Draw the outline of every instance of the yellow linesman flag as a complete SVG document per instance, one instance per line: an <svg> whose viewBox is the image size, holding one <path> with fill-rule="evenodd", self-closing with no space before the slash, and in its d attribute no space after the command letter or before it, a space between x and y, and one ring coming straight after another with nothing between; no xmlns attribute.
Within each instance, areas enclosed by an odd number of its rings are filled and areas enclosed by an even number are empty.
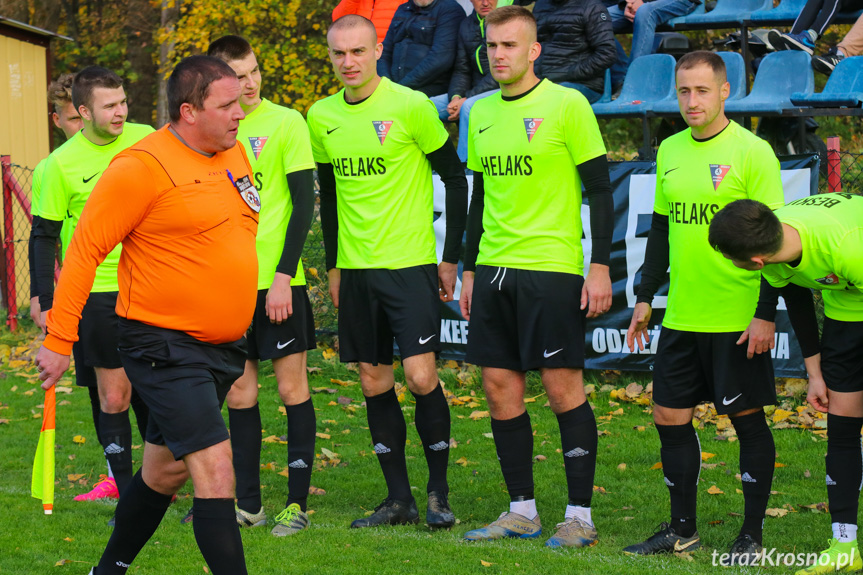
<svg viewBox="0 0 863 575"><path fill-rule="evenodd" d="M53 514L55 461L55 415L56 411L55 392L55 387L53 386L46 391L43 412L43 421L39 440L34 461L31 488L31 495L35 498L42 500L44 513L48 515Z"/></svg>

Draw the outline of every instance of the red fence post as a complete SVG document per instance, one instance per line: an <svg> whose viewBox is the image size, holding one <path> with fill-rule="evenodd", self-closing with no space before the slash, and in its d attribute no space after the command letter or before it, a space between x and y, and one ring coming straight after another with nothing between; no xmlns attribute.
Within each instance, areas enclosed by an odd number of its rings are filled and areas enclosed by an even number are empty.
<svg viewBox="0 0 863 575"><path fill-rule="evenodd" d="M840 146L840 138L837 136L827 138L828 155L827 153L828 189L829 192L841 192L841 169Z"/></svg>
<svg viewBox="0 0 863 575"><path fill-rule="evenodd" d="M5 287L4 291L7 314L7 323L12 331L17 330L17 299L15 275L14 214L12 200L12 187L11 156L5 155L0 157L0 164L2 164L2 183L4 231L5 272Z"/></svg>

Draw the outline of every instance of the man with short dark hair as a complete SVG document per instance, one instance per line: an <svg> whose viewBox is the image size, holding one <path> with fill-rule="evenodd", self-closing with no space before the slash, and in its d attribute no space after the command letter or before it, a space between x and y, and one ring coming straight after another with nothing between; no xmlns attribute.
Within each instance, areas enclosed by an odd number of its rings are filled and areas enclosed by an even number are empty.
<svg viewBox="0 0 863 575"><path fill-rule="evenodd" d="M261 72L251 45L240 36L223 36L210 45L207 53L226 62L236 73L241 86L240 104L246 116L240 123L238 139L246 150L263 203L256 242L259 263L258 294L255 315L247 335L248 353L244 374L232 387L226 398L237 483L237 521L244 527L266 525L260 487L261 418L258 403L258 361L271 359L280 397L285 407L288 423L287 437L288 443L289 492L284 511L278 514L273 534L278 536L291 535L309 526L306 505L315 450L316 418L308 387L306 367L306 352L315 348L315 326L300 257L314 211L314 164L307 126L299 112L279 106L261 97Z"/></svg>
<svg viewBox="0 0 863 575"><path fill-rule="evenodd" d="M150 126L126 123L128 108L121 78L106 68L91 66L76 74L72 87L72 99L83 121L83 128L46 160L37 212L39 216L33 227L33 258L43 326L46 313L53 306L56 243L60 239L64 259L86 203L105 169L116 155L154 130ZM117 350L118 341L116 304L118 296L117 269L120 253L119 245L98 268L87 302L82 311L79 339L75 348L77 364L95 369L100 402L99 437L119 494L131 483L133 474L131 428L128 412L132 391Z"/></svg>
<svg viewBox="0 0 863 575"><path fill-rule="evenodd" d="M550 547L588 547L598 540L590 509L597 454L597 427L583 388L585 319L606 313L611 304L612 290L609 272L613 209L605 148L595 116L583 94L536 77L533 66L541 51L534 16L523 7L511 6L495 9L486 17L488 56L493 75L502 91L477 103L471 117L468 167L475 172L460 304L470 329L466 360L483 367L483 383L491 416L491 427L510 501L509 510L489 525L464 534L469 541L538 537L542 531L534 494L532 426L524 401L527 370L538 370L560 429L568 498L564 519L546 545ZM583 183L591 210L592 255L588 274L584 273L581 212Z"/></svg>
<svg viewBox="0 0 863 575"><path fill-rule="evenodd" d="M828 441L826 460L826 482L833 534L829 546L812 566L799 571L797 575L810 575L860 570L863 566L857 541L859 498L863 474L860 435L863 424L863 269L863 197L842 193L830 193L798 199L775 211L760 202L742 199L729 204L713 217L710 227L709 243L739 268L761 272L763 280L782 291L804 358L809 377L807 400L816 410L827 413ZM822 291L825 317L820 345L812 289Z"/></svg>
<svg viewBox="0 0 863 575"><path fill-rule="evenodd" d="M361 386L365 397L370 435L387 484L388 494L372 515L355 520L350 527L359 528L390 524L418 523L419 517L409 481L405 456L406 424L394 389L393 340L398 344L407 385L416 400L415 425L422 442L429 469L427 523L432 527L451 527L456 520L448 502L447 466L449 453L450 417L447 402L437 376L434 356L440 349L440 300L452 301L467 208L467 184L464 171L432 104L425 95L378 76L375 65L382 51L371 22L355 14L339 18L328 31L329 54L335 73L345 89L314 104L307 117L321 184L321 215L331 296L339 312L339 339L341 362L359 362ZM438 266L433 227L433 195L432 168L439 174L446 188L446 238L441 262Z"/></svg>
<svg viewBox="0 0 863 575"><path fill-rule="evenodd" d="M625 547L624 552L637 555L694 550L701 545L696 524L696 499L702 452L692 421L695 405L712 400L718 413L729 416L740 441L740 469L745 507L741 531L732 545L727 563L751 565L762 556L762 529L773 476L775 449L762 406L775 404L776 394L769 348L773 348L775 323L760 313L753 319L759 296L758 274L738 269L711 249L707 241L708 226L713 215L729 202L745 198L760 199L775 209L784 203L779 164L769 145L726 117L723 108L730 89L723 60L716 53L702 51L685 54L676 65L676 87L680 112L690 128L665 140L658 150L654 210L635 308L626 338L629 349L643 348L648 339L652 299L665 280L670 263L671 284L654 369L654 420L660 439L664 479L670 493L671 523L662 523L658 531L646 541Z"/></svg>
<svg viewBox="0 0 863 575"><path fill-rule="evenodd" d="M195 55L180 61L167 82L170 123L118 155L106 170L86 206L67 255L54 306L48 314L48 335L36 359L44 389L54 385L69 365L69 353L78 333L78 319L100 262L122 241L123 249L118 266L119 352L126 371L151 411L141 468L124 492L116 509L116 527L93 575L123 575L159 525L174 495L191 474L194 485L194 532L199 547L212 573L219 575L243 575L247 573L234 507L234 481L229 438L220 409L231 384L242 374L245 357L245 334L254 312L257 275L255 240L260 199L251 180L252 172L242 147L235 144L239 121L245 116L239 103L241 92L235 71L219 59Z"/></svg>

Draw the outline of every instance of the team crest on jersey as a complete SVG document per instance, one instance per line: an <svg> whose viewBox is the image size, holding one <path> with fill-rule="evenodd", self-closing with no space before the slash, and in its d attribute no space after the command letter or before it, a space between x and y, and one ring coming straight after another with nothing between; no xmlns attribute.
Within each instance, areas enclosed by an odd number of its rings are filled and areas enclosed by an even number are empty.
<svg viewBox="0 0 863 575"><path fill-rule="evenodd" d="M374 128L378 138L379 138L381 145L383 145L390 129L393 125L393 121L373 121Z"/></svg>
<svg viewBox="0 0 863 575"><path fill-rule="evenodd" d="M249 137L249 141L254 155L257 160L265 145L269 137Z"/></svg>
<svg viewBox="0 0 863 575"><path fill-rule="evenodd" d="M719 185L721 184L724 178L729 171L732 166L726 165L710 164L710 167L714 189L717 190Z"/></svg>
<svg viewBox="0 0 863 575"><path fill-rule="evenodd" d="M815 279L816 282L823 285L837 285L840 281L838 277L835 273L831 273L824 277Z"/></svg>
<svg viewBox="0 0 863 575"><path fill-rule="evenodd" d="M538 130L540 126L544 119L542 118L524 118L523 120L528 140L530 143Z"/></svg>

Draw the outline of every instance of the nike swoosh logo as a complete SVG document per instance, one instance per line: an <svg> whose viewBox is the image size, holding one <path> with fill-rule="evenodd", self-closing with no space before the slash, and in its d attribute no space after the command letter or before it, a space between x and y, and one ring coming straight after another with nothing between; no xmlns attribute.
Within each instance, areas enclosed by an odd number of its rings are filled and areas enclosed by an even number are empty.
<svg viewBox="0 0 863 575"><path fill-rule="evenodd" d="M562 348L561 348L557 350L549 353L547 350L544 350L544 358L548 358L553 356L562 351L564 349Z"/></svg>
<svg viewBox="0 0 863 575"><path fill-rule="evenodd" d="M727 406L734 402L737 399L742 396L742 393L736 396L730 400L724 397L722 401L723 405Z"/></svg>
<svg viewBox="0 0 863 575"><path fill-rule="evenodd" d="M698 542L700 540L696 539L691 541L685 543L685 544L681 545L680 541L675 541L674 548L674 552L680 552L684 551Z"/></svg>
<svg viewBox="0 0 863 575"><path fill-rule="evenodd" d="M282 344L281 342L277 342L276 348L280 350L283 349L292 343L297 338L294 338Z"/></svg>
<svg viewBox="0 0 863 575"><path fill-rule="evenodd" d="M433 338L435 337L435 334L432 335L425 338L420 337L419 340L418 339L420 345L424 345L425 344Z"/></svg>
<svg viewBox="0 0 863 575"><path fill-rule="evenodd" d="M488 129L493 126L487 126L487 127L479 129L479 134L481 134Z"/></svg>
<svg viewBox="0 0 863 575"><path fill-rule="evenodd" d="M327 135L328 135L335 131L339 129L341 127L337 127L332 129L327 129Z"/></svg>
<svg viewBox="0 0 863 575"><path fill-rule="evenodd" d="M88 178L83 178L83 183L87 183L97 176L100 172L98 172Z"/></svg>
<svg viewBox="0 0 863 575"><path fill-rule="evenodd" d="M679 167L675 167L677 168L673 168L666 171L665 174L666 175L675 170L679 169Z"/></svg>

